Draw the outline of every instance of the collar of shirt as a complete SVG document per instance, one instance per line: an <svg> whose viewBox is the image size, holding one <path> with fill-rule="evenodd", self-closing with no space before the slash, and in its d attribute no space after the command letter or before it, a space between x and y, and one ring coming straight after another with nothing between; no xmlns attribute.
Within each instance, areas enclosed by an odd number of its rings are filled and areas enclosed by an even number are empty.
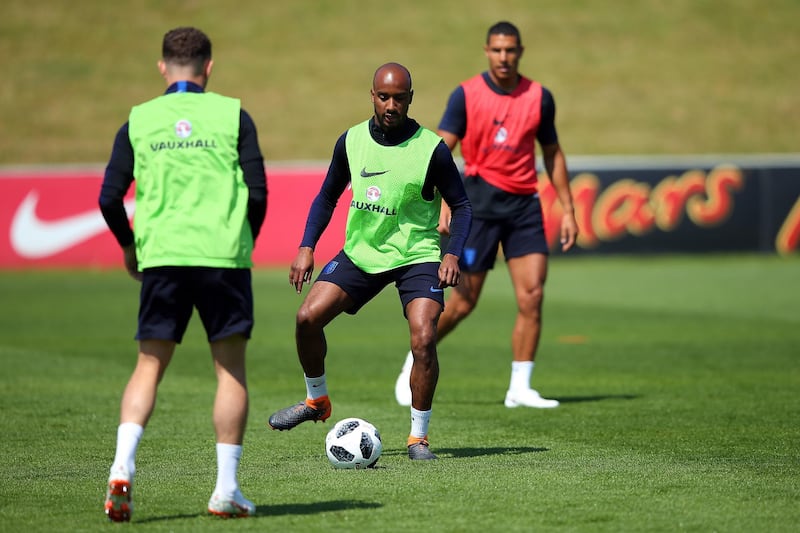
<svg viewBox="0 0 800 533"><path fill-rule="evenodd" d="M379 144L386 146L395 146L411 138L421 126L416 121L407 117L403 124L395 130L384 132L376 122L374 116L370 121L370 133L373 139Z"/></svg>
<svg viewBox="0 0 800 533"><path fill-rule="evenodd" d="M516 85L514 90L508 91L497 85L492 79L488 71L484 71L482 74L483 79L491 90L496 93L500 95L508 95L512 93L516 90ZM518 78L517 87L522 79L522 75L518 73Z"/></svg>
<svg viewBox="0 0 800 533"><path fill-rule="evenodd" d="M193 82L189 81L182 80L174 83L169 86L166 91L165 94L177 93L182 92L191 92L200 93L204 92L203 87Z"/></svg>

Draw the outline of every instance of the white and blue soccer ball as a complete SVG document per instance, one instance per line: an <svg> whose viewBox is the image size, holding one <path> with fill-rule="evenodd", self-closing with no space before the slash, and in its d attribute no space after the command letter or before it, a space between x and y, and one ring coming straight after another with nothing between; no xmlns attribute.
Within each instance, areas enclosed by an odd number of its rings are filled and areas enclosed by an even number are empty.
<svg viewBox="0 0 800 533"><path fill-rule="evenodd" d="M382 442L379 432L375 426L365 420L357 418L347 418L337 422L327 435L325 444L326 454L332 465L339 469L360 469L373 467L382 453Z"/></svg>

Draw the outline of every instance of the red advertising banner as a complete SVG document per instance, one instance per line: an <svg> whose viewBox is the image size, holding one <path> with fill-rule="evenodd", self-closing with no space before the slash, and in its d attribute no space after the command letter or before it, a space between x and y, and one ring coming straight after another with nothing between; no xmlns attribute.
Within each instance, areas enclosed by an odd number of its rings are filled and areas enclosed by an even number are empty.
<svg viewBox="0 0 800 533"><path fill-rule="evenodd" d="M800 157L787 156L776 160L764 157L691 160L640 158L633 163L623 158L575 158L570 161L571 181L580 233L576 253L636 253L740 251L763 251L787 254L800 252ZM0 170L0 268L97 267L121 267L122 253L96 206L104 169ZM304 166L268 166L269 205L266 220L255 248L254 259L257 266L289 265L295 254L304 229L308 209L324 178L325 164ZM341 199L329 227L320 242L315 253L318 262L328 261L342 246L347 209L352 199L348 191ZM560 209L553 190L544 176L540 188L548 241L557 250ZM136 213L131 189L126 204L130 217Z"/></svg>
<svg viewBox="0 0 800 533"><path fill-rule="evenodd" d="M0 171L0 268L61 267L120 267L122 263L121 249L107 227L98 207L98 199L103 173L103 168L87 170L17 171ZM326 166L268 168L269 205L266 219L254 251L254 262L258 265L288 265L294 257L302 235L309 206L318 191L326 172ZM330 225L317 247L317 260L322 262L333 256L342 246L349 196L347 192L341 199ZM126 207L131 218L136 212L133 187L126 200Z"/></svg>

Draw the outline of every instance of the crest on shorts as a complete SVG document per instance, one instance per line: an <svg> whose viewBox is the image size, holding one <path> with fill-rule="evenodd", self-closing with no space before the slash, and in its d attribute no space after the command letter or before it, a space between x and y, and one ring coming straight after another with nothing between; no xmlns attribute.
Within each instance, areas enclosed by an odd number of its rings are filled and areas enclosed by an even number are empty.
<svg viewBox="0 0 800 533"><path fill-rule="evenodd" d="M476 248L464 248L463 253L464 261L467 265L471 265L475 262L476 256Z"/></svg>
<svg viewBox="0 0 800 533"><path fill-rule="evenodd" d="M336 269L338 265L338 261L333 260L328 263L325 266L322 271L322 274L330 274Z"/></svg>

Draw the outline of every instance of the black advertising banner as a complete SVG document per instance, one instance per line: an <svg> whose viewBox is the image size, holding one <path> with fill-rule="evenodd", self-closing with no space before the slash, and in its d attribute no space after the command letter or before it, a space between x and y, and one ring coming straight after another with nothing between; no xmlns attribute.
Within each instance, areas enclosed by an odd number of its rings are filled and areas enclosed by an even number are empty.
<svg viewBox="0 0 800 533"><path fill-rule="evenodd" d="M580 232L576 253L678 253L759 251L785 254L796 253L800 244L800 158L792 156L760 156L744 157L705 156L696 158L654 157L630 158L591 158L577 157L569 161L572 190ZM552 246L556 246L561 211L552 187L543 182L541 194L547 216L548 236Z"/></svg>

